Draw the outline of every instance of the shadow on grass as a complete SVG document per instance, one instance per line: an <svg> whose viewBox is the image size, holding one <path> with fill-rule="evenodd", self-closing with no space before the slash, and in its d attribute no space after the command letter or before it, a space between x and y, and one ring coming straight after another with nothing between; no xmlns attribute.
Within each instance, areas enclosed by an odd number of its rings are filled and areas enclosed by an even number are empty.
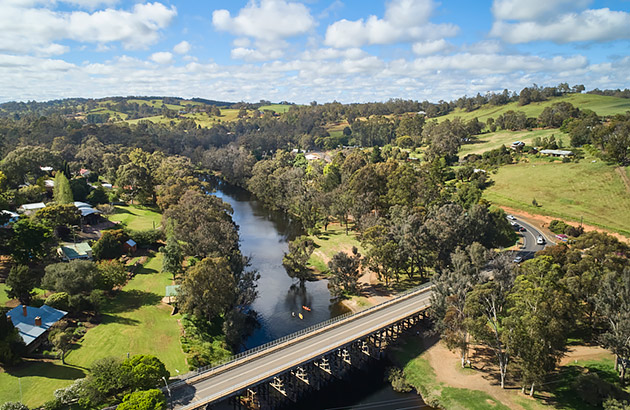
<svg viewBox="0 0 630 410"><path fill-rule="evenodd" d="M85 377L86 376L86 372L74 366L65 365L42 361L29 360L19 365L4 369L9 374L15 377L42 377L55 379L72 380Z"/></svg>
<svg viewBox="0 0 630 410"><path fill-rule="evenodd" d="M109 301L103 308L104 316L105 314L120 313L135 310L143 306L158 304L161 300L161 296L154 293L135 289L131 290L122 290L114 299Z"/></svg>
<svg viewBox="0 0 630 410"><path fill-rule="evenodd" d="M140 321L135 319L122 317L121 316L104 314L103 316L102 314L102 322L103 324L112 323L117 323L130 326L135 326L140 324Z"/></svg>

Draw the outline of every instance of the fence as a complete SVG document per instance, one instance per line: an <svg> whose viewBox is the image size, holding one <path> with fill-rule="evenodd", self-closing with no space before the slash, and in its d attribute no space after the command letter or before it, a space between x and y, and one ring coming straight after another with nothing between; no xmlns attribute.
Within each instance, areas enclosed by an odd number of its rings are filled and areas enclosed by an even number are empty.
<svg viewBox="0 0 630 410"><path fill-rule="evenodd" d="M396 302L413 294L422 292L431 286L431 281L401 293L389 300L380 304L372 306L366 309L356 313L349 312L324 321L301 330L264 344L237 354L225 359L194 370L179 377L180 379L168 385L170 389L175 389L184 385L191 378L205 374L210 375L221 370L237 361L298 338L304 335L340 322L353 319L360 316L363 316L374 310L379 309Z"/></svg>

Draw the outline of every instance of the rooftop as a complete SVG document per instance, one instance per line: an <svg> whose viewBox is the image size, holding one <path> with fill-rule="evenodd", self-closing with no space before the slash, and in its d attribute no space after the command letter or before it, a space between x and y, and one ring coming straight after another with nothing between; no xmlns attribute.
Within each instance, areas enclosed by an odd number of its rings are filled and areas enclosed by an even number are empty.
<svg viewBox="0 0 630 410"><path fill-rule="evenodd" d="M40 308L20 305L7 312L7 316L10 316L14 327L18 329L20 335L27 346L37 339L40 335L47 331L51 326L57 322L68 313L45 305ZM41 317L41 326L35 326L35 317ZM24 315L24 308L27 312L27 316Z"/></svg>
<svg viewBox="0 0 630 410"><path fill-rule="evenodd" d="M92 249L87 242L82 242L78 243L67 243L60 246L59 250L63 255L66 259L70 260L77 259L90 259L92 256Z"/></svg>

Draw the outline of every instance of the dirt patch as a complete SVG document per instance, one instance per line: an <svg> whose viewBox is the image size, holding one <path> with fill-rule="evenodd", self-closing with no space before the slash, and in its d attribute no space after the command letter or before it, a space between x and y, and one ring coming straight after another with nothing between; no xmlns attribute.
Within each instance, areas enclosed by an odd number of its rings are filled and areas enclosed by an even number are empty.
<svg viewBox="0 0 630 410"><path fill-rule="evenodd" d="M574 363L577 361L590 360L599 360L608 358L614 360L614 355L610 351L599 346L571 346L568 351L566 355L560 360L560 365L562 366Z"/></svg>
<svg viewBox="0 0 630 410"><path fill-rule="evenodd" d="M504 206L500 206L506 213L514 215L542 231L544 235L553 240L552 242L556 242L555 233L551 232L548 228L549 223L553 220L561 220L570 225L577 227L579 224L573 221L569 221L556 217L532 214L521 210ZM630 243L630 238L627 237L615 232L610 231L597 227L585 224L581 224L586 232L593 231L606 233L625 243Z"/></svg>

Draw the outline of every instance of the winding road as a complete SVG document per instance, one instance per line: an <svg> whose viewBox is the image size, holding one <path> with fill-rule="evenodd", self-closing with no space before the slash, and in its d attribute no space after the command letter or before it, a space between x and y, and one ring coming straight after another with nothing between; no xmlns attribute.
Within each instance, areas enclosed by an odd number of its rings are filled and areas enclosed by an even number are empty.
<svg viewBox="0 0 630 410"><path fill-rule="evenodd" d="M524 260L533 258L536 252L543 250L547 245L555 243L543 233L530 224L517 217L514 221L526 229L524 232L518 232L522 235L524 243L520 249L515 252L515 256L520 256ZM539 235L542 235L546 243L542 245L537 244L537 239Z"/></svg>

